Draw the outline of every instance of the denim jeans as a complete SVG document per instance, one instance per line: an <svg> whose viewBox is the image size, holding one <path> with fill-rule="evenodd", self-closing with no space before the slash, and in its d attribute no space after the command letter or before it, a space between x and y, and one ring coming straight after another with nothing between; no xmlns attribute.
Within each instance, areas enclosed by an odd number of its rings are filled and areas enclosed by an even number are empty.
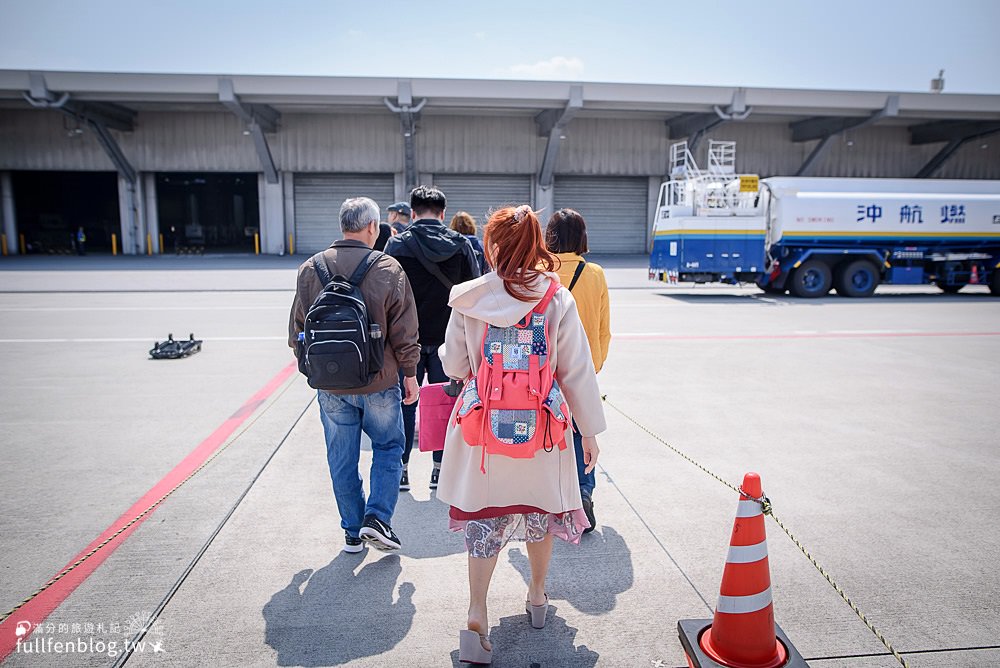
<svg viewBox="0 0 1000 668"><path fill-rule="evenodd" d="M421 351L416 370L416 378L418 385L423 384L425 374L429 383L436 383L447 382L450 378L444 373L442 364L438 356L438 346L421 346ZM402 456L402 462L405 467L408 463L413 444L415 430L416 416L419 401L409 405L403 405L402 410L405 439L405 446ZM433 461L439 464L442 460L443 450L432 452ZM400 374L400 383L402 383L402 374Z"/></svg>
<svg viewBox="0 0 1000 668"><path fill-rule="evenodd" d="M584 462L584 455L582 445L582 438L574 419L572 427L574 447L576 456L578 479L580 487L581 496L591 498L596 484L595 472L585 473L586 465Z"/></svg>
<svg viewBox="0 0 1000 668"><path fill-rule="evenodd" d="M396 384L381 392L359 395L338 395L318 390L320 416L326 438L328 463L335 497L341 517L341 526L351 536L358 537L365 515L372 515L390 525L397 500L402 469L401 460L404 444L400 391ZM366 504L359 467L361 436L362 430L370 438L372 446L372 461L370 473L370 493Z"/></svg>

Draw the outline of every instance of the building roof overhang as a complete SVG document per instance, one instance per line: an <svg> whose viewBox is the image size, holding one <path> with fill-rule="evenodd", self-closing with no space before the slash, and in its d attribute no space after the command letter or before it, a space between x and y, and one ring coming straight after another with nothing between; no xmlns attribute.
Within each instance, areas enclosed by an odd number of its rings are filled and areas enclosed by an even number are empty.
<svg viewBox="0 0 1000 668"><path fill-rule="evenodd" d="M546 81L247 75L161 74L0 70L0 106L9 109L31 109L23 94L31 89L31 74L42 75L48 89L81 102L113 103L135 111L191 112L227 110L220 101L220 80L228 79L239 98L249 104L267 105L282 113L336 113L378 110L387 112L384 99L396 100L402 82L408 82L414 100L427 99L423 114L532 114L565 107L572 85L583 86L583 105L579 116L659 118L665 120L684 114L713 114L731 107L736 99L753 111L746 120L792 122L818 117L866 117L884 107L891 96L899 98L896 119L916 123L934 121L1000 121L1000 95L762 88L616 83L585 83Z"/></svg>

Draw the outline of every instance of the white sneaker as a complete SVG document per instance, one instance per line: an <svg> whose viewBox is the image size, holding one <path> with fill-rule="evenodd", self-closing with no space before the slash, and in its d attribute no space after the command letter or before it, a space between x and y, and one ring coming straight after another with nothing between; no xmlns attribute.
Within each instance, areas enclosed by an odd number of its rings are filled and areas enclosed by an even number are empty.
<svg viewBox="0 0 1000 668"><path fill-rule="evenodd" d="M345 531L345 544L343 551L347 553L356 553L360 552L365 548L361 538L351 536Z"/></svg>

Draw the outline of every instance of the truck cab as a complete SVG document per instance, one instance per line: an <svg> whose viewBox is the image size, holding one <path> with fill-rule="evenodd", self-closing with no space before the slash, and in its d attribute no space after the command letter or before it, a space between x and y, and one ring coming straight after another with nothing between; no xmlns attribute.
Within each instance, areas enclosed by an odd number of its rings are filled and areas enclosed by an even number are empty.
<svg viewBox="0 0 1000 668"><path fill-rule="evenodd" d="M767 192L761 189L758 176L750 174L737 174L735 170L735 142L709 141L707 171L698 168L685 141L671 146L671 180L661 185L654 222L650 270L650 278L671 283L684 282L704 283L709 282L734 283L754 280L767 264L765 256Z"/></svg>

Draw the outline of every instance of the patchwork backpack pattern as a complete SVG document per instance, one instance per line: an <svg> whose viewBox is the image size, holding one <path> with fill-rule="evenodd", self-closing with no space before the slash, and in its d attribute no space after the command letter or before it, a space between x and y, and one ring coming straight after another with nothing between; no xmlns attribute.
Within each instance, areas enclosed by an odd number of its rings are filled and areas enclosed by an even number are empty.
<svg viewBox="0 0 1000 668"><path fill-rule="evenodd" d="M515 458L532 458L538 450L550 451L557 445L561 451L566 448L565 433L568 427L568 409L561 391L552 374L548 354L549 344L547 319L544 312L559 286L553 281L541 301L521 322L509 327L487 326L482 343L483 359L475 376L466 383L455 420L460 423L465 441L472 446L483 447L483 472L486 454L499 454Z"/></svg>

